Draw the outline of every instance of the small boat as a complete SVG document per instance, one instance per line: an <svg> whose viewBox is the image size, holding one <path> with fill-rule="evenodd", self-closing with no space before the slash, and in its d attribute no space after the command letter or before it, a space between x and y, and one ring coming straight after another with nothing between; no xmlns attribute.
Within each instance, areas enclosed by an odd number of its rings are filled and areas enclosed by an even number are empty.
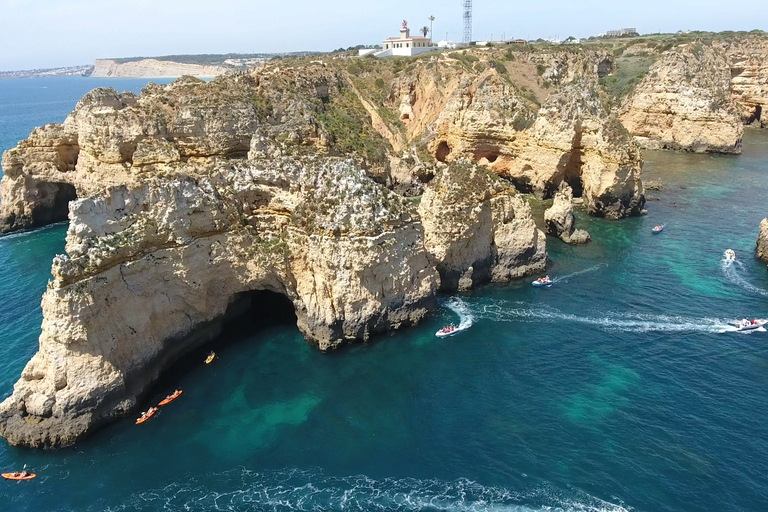
<svg viewBox="0 0 768 512"><path fill-rule="evenodd" d="M157 411L157 407L152 407L146 412L141 414L143 415L137 419L135 423L137 424L137 425L145 422L153 416Z"/></svg>
<svg viewBox="0 0 768 512"><path fill-rule="evenodd" d="M449 325L444 327L436 332L435 335L438 337L445 337L450 336L462 330L453 325Z"/></svg>
<svg viewBox="0 0 768 512"><path fill-rule="evenodd" d="M11 473L1 473L0 476L6 479L11 480L15 480L19 481L26 480L30 480L36 477L37 475L33 473L19 472L13 472Z"/></svg>
<svg viewBox="0 0 768 512"><path fill-rule="evenodd" d="M736 259L736 255L734 251L730 249L729 249L725 251L725 257L726 261L733 261Z"/></svg>
<svg viewBox="0 0 768 512"><path fill-rule="evenodd" d="M207 364L210 364L214 359L216 356L214 352L211 352L207 357L205 360L206 365Z"/></svg>
<svg viewBox="0 0 768 512"><path fill-rule="evenodd" d="M166 405L174 400L179 396L182 394L182 390L176 390L173 394L169 395L163 400L159 402L159 406L161 406Z"/></svg>
<svg viewBox="0 0 768 512"><path fill-rule="evenodd" d="M757 329L767 324L768 320L762 319L754 319L750 320L744 319L736 324L737 331L749 331Z"/></svg>
<svg viewBox="0 0 768 512"><path fill-rule="evenodd" d="M657 234L662 232L664 228L664 225L658 225L653 228L652 229L652 233Z"/></svg>
<svg viewBox="0 0 768 512"><path fill-rule="evenodd" d="M553 282L549 277L550 276L547 276L540 278L532 282L532 285L536 287L548 287L552 286Z"/></svg>

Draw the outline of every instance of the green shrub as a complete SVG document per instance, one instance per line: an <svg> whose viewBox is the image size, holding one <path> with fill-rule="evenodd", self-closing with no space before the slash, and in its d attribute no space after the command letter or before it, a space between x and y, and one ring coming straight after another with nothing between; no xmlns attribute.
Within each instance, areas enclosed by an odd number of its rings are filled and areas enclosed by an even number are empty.
<svg viewBox="0 0 768 512"><path fill-rule="evenodd" d="M537 67L537 73L540 75L538 76L542 76L546 70L546 66L545 66L542 64L538 64Z"/></svg>

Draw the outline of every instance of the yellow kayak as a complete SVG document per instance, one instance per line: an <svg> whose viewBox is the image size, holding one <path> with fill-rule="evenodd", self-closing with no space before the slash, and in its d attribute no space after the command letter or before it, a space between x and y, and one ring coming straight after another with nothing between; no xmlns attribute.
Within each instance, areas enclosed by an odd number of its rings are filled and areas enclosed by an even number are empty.
<svg viewBox="0 0 768 512"><path fill-rule="evenodd" d="M211 352L213 353L209 354L205 361L206 364L209 364L214 360L215 356L216 358L215 353Z"/></svg>

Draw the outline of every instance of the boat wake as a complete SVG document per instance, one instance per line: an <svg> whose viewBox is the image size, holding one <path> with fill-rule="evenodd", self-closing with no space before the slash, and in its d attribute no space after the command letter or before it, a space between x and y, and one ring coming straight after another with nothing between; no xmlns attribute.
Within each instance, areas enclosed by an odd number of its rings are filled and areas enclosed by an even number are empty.
<svg viewBox="0 0 768 512"><path fill-rule="evenodd" d="M554 308L546 306L532 306L527 303L498 300L490 304L476 305L475 317L479 318L504 322L566 322L593 325L609 332L695 332L720 333L736 331L735 320L715 318L695 318L679 316L625 313L608 313L604 316L583 316L562 312Z"/></svg>
<svg viewBox="0 0 768 512"><path fill-rule="evenodd" d="M465 330L472 326L474 321L474 317L468 305L460 299L455 297L445 302L444 306L453 311L459 317L460 321L457 327L457 331Z"/></svg>
<svg viewBox="0 0 768 512"><path fill-rule="evenodd" d="M468 479L445 481L434 479L400 478L373 479L363 475L344 477L329 476L320 470L290 470L257 472L241 468L219 473L208 474L173 483L165 487L141 492L118 506L99 509L112 511L135 510L203 511L238 510L303 511L422 511L426 510L467 512L494 511L519 512L628 512L626 508L597 498L573 489L563 491L544 484L521 492L500 487L485 486Z"/></svg>
<svg viewBox="0 0 768 512"><path fill-rule="evenodd" d="M728 280L750 292L763 296L768 296L768 292L753 285L746 280L742 275L746 270L742 262L735 260L731 260L724 258L721 261L721 269Z"/></svg>
<svg viewBox="0 0 768 512"><path fill-rule="evenodd" d="M569 279L576 276L596 271L602 268L607 267L607 263L600 263L598 265L562 276L551 279L553 283L565 282Z"/></svg>

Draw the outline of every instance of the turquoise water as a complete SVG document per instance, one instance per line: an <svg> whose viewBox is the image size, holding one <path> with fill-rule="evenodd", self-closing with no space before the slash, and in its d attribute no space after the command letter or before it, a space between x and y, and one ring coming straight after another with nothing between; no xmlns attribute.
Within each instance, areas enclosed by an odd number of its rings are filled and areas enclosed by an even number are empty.
<svg viewBox="0 0 768 512"><path fill-rule="evenodd" d="M159 382L144 404L145 408L179 386L185 393L143 425L135 426L131 417L107 427L72 448L53 452L29 451L0 444L0 466L5 472L26 464L40 476L29 483L0 482L0 510L193 510L365 510L761 511L768 506L768 332L730 333L728 323L742 317L767 317L768 270L752 256L759 222L766 214L768 132L749 132L739 158L647 152L646 176L662 178L666 186L648 206L649 216L620 222L579 218L594 240L585 247L571 247L550 239L552 289L534 289L527 281L440 299L444 306L420 326L325 356L305 344L294 325L256 320L231 328L219 339L182 360ZM27 359L35 352L41 317L39 305L54 254L63 250L65 225L0 238L0 397L8 396ZM0 82L0 148L10 147L34 125L61 119L93 82L72 79L25 92L32 122L12 133L7 127L5 87L22 83ZM443 324L472 321L470 329L443 340L432 335ZM62 97L60 108L41 114L50 96L54 92ZM726 248L735 249L739 262L728 267L720 260ZM211 366L201 362L210 348L219 355ZM661 235L652 235L649 228L661 222L667 226Z"/></svg>

